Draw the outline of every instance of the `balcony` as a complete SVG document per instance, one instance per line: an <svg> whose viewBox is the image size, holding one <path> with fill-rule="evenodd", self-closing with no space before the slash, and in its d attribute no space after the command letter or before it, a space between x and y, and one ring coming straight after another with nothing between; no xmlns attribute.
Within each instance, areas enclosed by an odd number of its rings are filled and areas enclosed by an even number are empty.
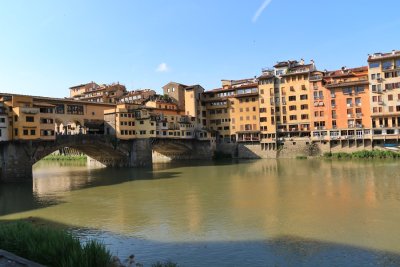
<svg viewBox="0 0 400 267"><path fill-rule="evenodd" d="M312 75L314 76L310 76L309 80L312 81L317 81L322 80L323 76L322 78L322 75Z"/></svg>
<svg viewBox="0 0 400 267"><path fill-rule="evenodd" d="M22 113L27 114L38 114L40 111L40 109L38 108L25 107L21 107L20 110Z"/></svg>
<svg viewBox="0 0 400 267"><path fill-rule="evenodd" d="M347 106L348 107L353 107L353 104L352 103L348 103Z"/></svg>
<svg viewBox="0 0 400 267"><path fill-rule="evenodd" d="M347 114L347 117L350 118L354 118L354 114Z"/></svg>
<svg viewBox="0 0 400 267"><path fill-rule="evenodd" d="M331 94L331 98L336 98L336 95L335 94Z"/></svg>
<svg viewBox="0 0 400 267"><path fill-rule="evenodd" d="M362 119L362 113L357 113L356 116L356 118L360 119L361 117Z"/></svg>
<svg viewBox="0 0 400 267"><path fill-rule="evenodd" d="M382 105L382 106L386 104L382 101L380 101L379 100L378 105Z"/></svg>

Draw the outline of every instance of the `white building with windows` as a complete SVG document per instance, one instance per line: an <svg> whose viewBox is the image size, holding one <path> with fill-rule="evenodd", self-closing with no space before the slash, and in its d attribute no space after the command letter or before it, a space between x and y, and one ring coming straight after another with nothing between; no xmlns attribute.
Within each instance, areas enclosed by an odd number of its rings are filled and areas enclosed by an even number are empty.
<svg viewBox="0 0 400 267"><path fill-rule="evenodd" d="M8 119L8 115L5 108L4 103L0 103L0 141L8 141L9 139L9 137L8 132L9 132L8 128L9 124Z"/></svg>

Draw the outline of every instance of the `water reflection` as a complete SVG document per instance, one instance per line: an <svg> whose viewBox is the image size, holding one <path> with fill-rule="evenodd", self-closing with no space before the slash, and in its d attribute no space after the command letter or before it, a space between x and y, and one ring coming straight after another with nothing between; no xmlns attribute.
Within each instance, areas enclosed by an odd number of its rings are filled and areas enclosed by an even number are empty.
<svg viewBox="0 0 400 267"><path fill-rule="evenodd" d="M73 226L96 229L101 231L81 231L82 236L100 236L108 241L115 252L133 253L149 259L160 253L160 249L171 252L182 244L188 247L183 255L175 253L177 261L188 262L195 252L204 253L200 246L215 246L217 258L222 262L225 247L233 258L234 249L243 249L243 257L255 257L253 264L277 253L283 257L288 253L293 255L306 254L306 263L321 261L311 253L326 254L330 247L340 253L325 255L329 258L334 255L366 253L364 259L382 260L382 255L374 257L376 250L394 253L390 258L400 252L400 231L397 226L400 219L400 182L397 161L336 161L314 160L260 160L233 162L207 162L173 165L168 164L154 166L153 170L147 169L92 169L85 166L75 166L41 165L35 166L33 188L18 189L5 185L0 192L1 208L2 219L8 219L35 216ZM291 259L298 264L301 259L297 255ZM346 254L346 248L353 248Z"/></svg>

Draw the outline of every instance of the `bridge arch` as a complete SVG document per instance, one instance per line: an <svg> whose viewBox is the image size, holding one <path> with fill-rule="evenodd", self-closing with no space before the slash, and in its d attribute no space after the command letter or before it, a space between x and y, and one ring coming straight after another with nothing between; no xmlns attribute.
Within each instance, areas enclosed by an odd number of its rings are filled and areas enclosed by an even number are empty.
<svg viewBox="0 0 400 267"><path fill-rule="evenodd" d="M52 153L66 147L72 148L79 151L109 167L121 167L129 165L128 160L130 153L128 147L118 146L116 139L108 138L104 136L74 135L59 135L54 142L39 142L33 146L34 151L31 158L32 160L32 164L34 164Z"/></svg>
<svg viewBox="0 0 400 267"><path fill-rule="evenodd" d="M89 135L82 134L78 135L57 135L55 140L20 140L16 141L0 142L0 181L11 181L32 180L32 165L55 151L65 147L69 147L78 150L108 167L125 167L148 166L152 165L153 161L153 150L161 157L173 160L198 159L208 159L212 157L212 148L209 142L191 139L184 140L176 139L143 139L123 140L107 135Z"/></svg>

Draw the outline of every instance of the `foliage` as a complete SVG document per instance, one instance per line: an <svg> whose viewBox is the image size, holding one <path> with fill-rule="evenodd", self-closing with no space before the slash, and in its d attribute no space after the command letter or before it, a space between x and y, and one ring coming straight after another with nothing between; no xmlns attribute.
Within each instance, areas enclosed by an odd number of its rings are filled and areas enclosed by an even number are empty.
<svg viewBox="0 0 400 267"><path fill-rule="evenodd" d="M351 153L346 153L342 152L338 153L324 153L324 157L326 158L343 159L348 159L352 158L357 159L377 159L375 158L384 159L389 159L400 158L400 153L394 152L393 151L377 150L367 151L369 150L362 150L364 151L359 151Z"/></svg>
<svg viewBox="0 0 400 267"><path fill-rule="evenodd" d="M111 253L106 249L104 245L93 240L82 245L78 238L74 237L69 233L63 230L50 228L43 226L35 226L30 223L21 221L21 222L6 223L1 225L0 230L0 248L16 254L20 256L47 266L66 267L73 267L77 266L88 267L94 266L102 267L111 266Z"/></svg>
<svg viewBox="0 0 400 267"><path fill-rule="evenodd" d="M67 160L65 161L80 160L87 160L87 156L85 155L50 155L43 158L43 160L56 161Z"/></svg>

